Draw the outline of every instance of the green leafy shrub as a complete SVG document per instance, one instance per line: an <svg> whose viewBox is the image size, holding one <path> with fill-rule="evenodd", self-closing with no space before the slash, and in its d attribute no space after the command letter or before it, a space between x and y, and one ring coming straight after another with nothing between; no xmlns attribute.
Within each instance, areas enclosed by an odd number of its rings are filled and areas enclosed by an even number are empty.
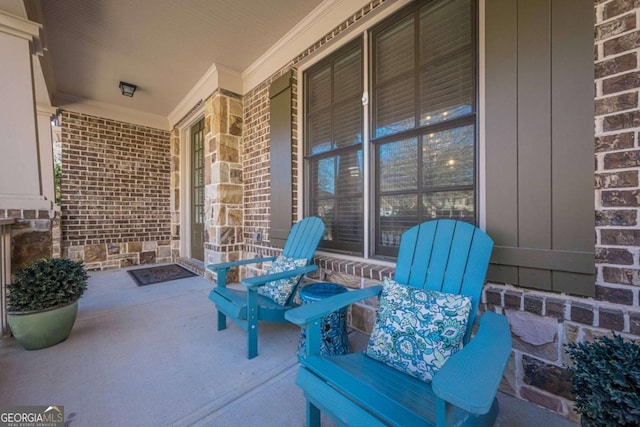
<svg viewBox="0 0 640 427"><path fill-rule="evenodd" d="M82 262L78 262L67 259L60 259L48 258L35 261L17 271L14 276L13 284L7 286L8 294L8 311L21 312L46 309L74 302L82 296L86 289L88 276Z"/></svg>
<svg viewBox="0 0 640 427"><path fill-rule="evenodd" d="M61 191L62 177L62 167L60 163L54 163L54 177L55 199L55 203L60 206L61 202L61 197L62 189Z"/></svg>
<svg viewBox="0 0 640 427"><path fill-rule="evenodd" d="M595 338L594 342L571 343L567 345L567 352L572 361L572 365L568 369L572 377L572 391L575 396L575 406L578 412L582 414L583 425L588 427L593 426L640 426L640 347L636 341L624 341L622 337L614 333L612 338L606 336Z"/></svg>

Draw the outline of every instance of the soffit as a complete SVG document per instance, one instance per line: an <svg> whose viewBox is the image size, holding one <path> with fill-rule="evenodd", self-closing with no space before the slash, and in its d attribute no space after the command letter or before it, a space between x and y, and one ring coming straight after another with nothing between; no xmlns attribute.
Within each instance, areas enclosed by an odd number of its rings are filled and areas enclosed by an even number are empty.
<svg viewBox="0 0 640 427"><path fill-rule="evenodd" d="M53 99L73 98L166 117L214 63L240 73L255 61L323 1L319 0L58 0L41 2L40 19L44 26L46 51L45 60L51 64L48 79L52 79ZM121 95L117 85L120 79L140 86L132 99Z"/></svg>

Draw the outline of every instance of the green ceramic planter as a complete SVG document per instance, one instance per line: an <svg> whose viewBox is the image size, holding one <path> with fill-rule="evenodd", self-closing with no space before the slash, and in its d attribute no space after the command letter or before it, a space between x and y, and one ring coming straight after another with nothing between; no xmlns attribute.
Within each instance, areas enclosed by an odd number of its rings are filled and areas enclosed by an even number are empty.
<svg viewBox="0 0 640 427"><path fill-rule="evenodd" d="M26 350L36 350L52 346L65 340L69 335L76 319L77 315L77 301L67 305L46 310L26 312L8 312L8 322L12 332L15 337Z"/></svg>

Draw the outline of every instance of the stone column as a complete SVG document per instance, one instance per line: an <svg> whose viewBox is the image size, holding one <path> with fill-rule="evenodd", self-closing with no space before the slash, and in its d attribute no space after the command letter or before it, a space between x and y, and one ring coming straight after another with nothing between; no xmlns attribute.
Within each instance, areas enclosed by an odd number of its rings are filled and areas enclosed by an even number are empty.
<svg viewBox="0 0 640 427"><path fill-rule="evenodd" d="M205 166L205 191L206 223L205 264L238 260L242 257L243 229L243 191L241 158L242 114L243 110L241 96L223 89L217 89L205 103Z"/></svg>

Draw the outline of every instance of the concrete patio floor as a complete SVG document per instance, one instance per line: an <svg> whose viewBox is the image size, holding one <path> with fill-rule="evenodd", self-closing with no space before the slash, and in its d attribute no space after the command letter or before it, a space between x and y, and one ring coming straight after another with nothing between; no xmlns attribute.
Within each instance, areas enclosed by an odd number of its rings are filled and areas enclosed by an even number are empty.
<svg viewBox="0 0 640 427"><path fill-rule="evenodd" d="M215 310L207 296L212 284L200 276L138 287L125 270L91 272L88 291L80 301L78 318L71 335L64 343L38 351L24 351L13 338L0 339L0 405L63 405L67 427L127 426L304 426L304 397L294 382L297 369L296 349L299 329L292 325L262 323L259 332L259 357L246 360L246 337L244 332L231 323L226 331L217 332ZM501 427L576 426L572 422L530 403L500 393L501 414L496 425ZM333 426L332 421L324 419L322 425Z"/></svg>

